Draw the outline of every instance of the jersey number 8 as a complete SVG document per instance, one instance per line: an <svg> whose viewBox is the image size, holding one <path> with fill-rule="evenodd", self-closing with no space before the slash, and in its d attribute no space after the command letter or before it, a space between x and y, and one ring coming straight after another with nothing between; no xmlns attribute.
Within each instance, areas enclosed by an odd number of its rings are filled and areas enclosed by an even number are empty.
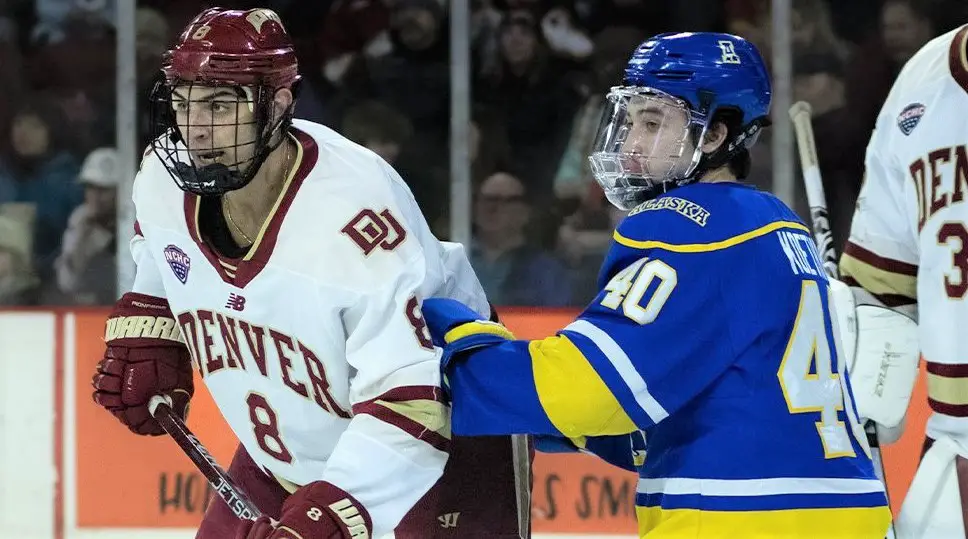
<svg viewBox="0 0 968 539"><path fill-rule="evenodd" d="M249 417L253 427L253 434L258 445L265 453L284 463L291 463L293 459L292 455L283 443L279 430L277 415L263 395L251 391L247 396L246 400L249 410Z"/></svg>

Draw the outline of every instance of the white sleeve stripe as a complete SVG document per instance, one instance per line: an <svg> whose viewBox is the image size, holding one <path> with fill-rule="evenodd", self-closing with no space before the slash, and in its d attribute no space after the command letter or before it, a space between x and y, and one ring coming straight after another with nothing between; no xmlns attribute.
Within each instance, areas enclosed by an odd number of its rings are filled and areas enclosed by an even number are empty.
<svg viewBox="0 0 968 539"><path fill-rule="evenodd" d="M631 391L637 403L653 422L657 423L668 417L668 413L649 391L646 382L633 366L631 360L621 347L605 332L587 320L576 320L563 329L579 334L591 340L613 366Z"/></svg>
<svg viewBox="0 0 968 539"><path fill-rule="evenodd" d="M884 488L882 483L876 479L842 478L774 478L731 480L724 479L674 478L639 479L637 489L638 494L651 494L720 496L724 497L739 496L745 497L796 494L859 494L883 492Z"/></svg>

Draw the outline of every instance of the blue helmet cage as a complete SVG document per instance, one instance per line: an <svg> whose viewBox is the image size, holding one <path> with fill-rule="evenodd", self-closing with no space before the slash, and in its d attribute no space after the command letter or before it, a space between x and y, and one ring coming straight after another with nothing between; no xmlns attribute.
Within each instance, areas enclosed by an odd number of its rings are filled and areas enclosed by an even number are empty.
<svg viewBox="0 0 968 539"><path fill-rule="evenodd" d="M683 185L695 181L704 171L719 167L754 144L761 129L769 124L769 112L772 91L769 76L762 57L754 46L743 38L727 33L668 33L657 35L642 43L633 53L627 65L623 81L623 88L645 92L654 91L670 95L685 102L700 121L691 127L691 135L696 146L713 121L721 118L720 113L730 112L738 125L732 125L725 141L714 153L703 155L693 170L684 178L672 178L665 184ZM651 193L648 198L655 197L671 185L663 185L660 193Z"/></svg>

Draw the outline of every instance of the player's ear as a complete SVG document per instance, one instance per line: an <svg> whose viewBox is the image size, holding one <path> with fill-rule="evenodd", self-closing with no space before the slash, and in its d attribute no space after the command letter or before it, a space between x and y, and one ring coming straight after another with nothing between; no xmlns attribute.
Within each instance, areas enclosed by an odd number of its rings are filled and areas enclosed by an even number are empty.
<svg viewBox="0 0 968 539"><path fill-rule="evenodd" d="M281 117L293 102L294 98L292 91L287 88L281 88L275 92L273 99L273 117L277 118Z"/></svg>
<svg viewBox="0 0 968 539"><path fill-rule="evenodd" d="M701 149L703 153L708 154L713 152L719 148L724 142L727 136L728 132L727 126L722 121L716 121L708 128L703 138Z"/></svg>

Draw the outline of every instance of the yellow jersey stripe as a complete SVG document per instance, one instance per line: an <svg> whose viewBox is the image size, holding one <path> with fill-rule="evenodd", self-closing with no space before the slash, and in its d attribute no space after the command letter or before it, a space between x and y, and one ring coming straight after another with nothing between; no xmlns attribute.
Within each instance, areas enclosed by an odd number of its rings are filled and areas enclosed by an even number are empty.
<svg viewBox="0 0 968 539"><path fill-rule="evenodd" d="M968 378L964 377L948 377L928 372L927 375L927 384L929 397L933 400L953 405L968 405Z"/></svg>
<svg viewBox="0 0 968 539"><path fill-rule="evenodd" d="M257 251L259 246L263 240L274 216L277 212L295 177L297 172L300 168L304 152L302 145L291 132L286 135L296 145L297 149L296 155L282 189L278 195L276 200L247 253L242 259L249 262Z"/></svg>
<svg viewBox="0 0 968 539"><path fill-rule="evenodd" d="M515 340L514 335L506 327L499 323L487 321L479 320L458 325L444 334L444 341L448 344L465 337L482 334L488 334L495 335L510 340Z"/></svg>
<svg viewBox="0 0 968 539"><path fill-rule="evenodd" d="M609 334L585 319L579 319L567 326L564 330L579 334L589 339L613 366L633 395L637 403L653 422L658 423L666 418L669 414L650 392L646 382L634 366L632 361L623 349Z"/></svg>
<svg viewBox="0 0 968 539"><path fill-rule="evenodd" d="M725 249L762 236L780 229L793 229L809 233L809 229L800 223L785 221L776 221L756 229L716 242L701 244L672 244L655 240L635 240L622 236L616 229L613 235L615 241L626 246L638 249L644 249L657 248L680 253L692 253L707 252Z"/></svg>
<svg viewBox="0 0 968 539"><path fill-rule="evenodd" d="M574 343L564 336L555 336L529 343L534 379L539 401L550 422L566 437L575 438L586 436L627 434L636 430L636 426L608 387Z"/></svg>
<svg viewBox="0 0 968 539"><path fill-rule="evenodd" d="M842 275L851 277L872 294L879 295L893 294L916 300L917 294L917 276L890 271L873 265L846 252L841 256L840 269Z"/></svg>
<svg viewBox="0 0 968 539"><path fill-rule="evenodd" d="M703 511L695 509L667 509L637 506L636 509L639 537L651 539L734 539L740 537L744 539L884 539L891 520L890 510L887 506L757 511Z"/></svg>
<svg viewBox="0 0 968 539"><path fill-rule="evenodd" d="M437 433L447 439L451 438L449 419L445 406L442 402L426 399L420 399L405 401L389 401L380 399L374 403L385 407L400 415L420 424L427 429Z"/></svg>

